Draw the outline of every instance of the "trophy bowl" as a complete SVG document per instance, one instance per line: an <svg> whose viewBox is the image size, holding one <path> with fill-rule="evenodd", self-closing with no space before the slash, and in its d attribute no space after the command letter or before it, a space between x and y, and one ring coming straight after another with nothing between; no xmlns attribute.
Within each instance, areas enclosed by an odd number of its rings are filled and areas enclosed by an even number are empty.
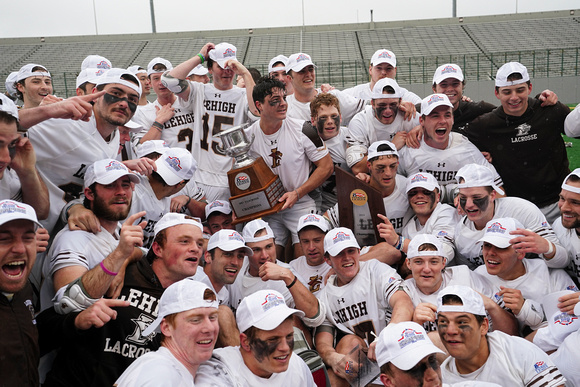
<svg viewBox="0 0 580 387"><path fill-rule="evenodd" d="M242 124L244 125L235 126L221 132L215 136L221 139L223 146L223 150L226 155L234 158L234 163L232 168L235 169L250 165L255 161L247 154L254 140L254 135L250 141L245 132L245 130L250 124Z"/></svg>

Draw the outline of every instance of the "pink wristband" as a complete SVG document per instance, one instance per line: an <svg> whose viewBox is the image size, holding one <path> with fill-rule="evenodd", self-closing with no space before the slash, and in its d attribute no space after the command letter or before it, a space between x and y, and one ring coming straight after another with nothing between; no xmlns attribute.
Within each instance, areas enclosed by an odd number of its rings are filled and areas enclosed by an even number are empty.
<svg viewBox="0 0 580 387"><path fill-rule="evenodd" d="M115 276L119 273L117 272L115 272L109 271L104 265L102 260L100 263L100 265L101 269L107 274L111 276Z"/></svg>

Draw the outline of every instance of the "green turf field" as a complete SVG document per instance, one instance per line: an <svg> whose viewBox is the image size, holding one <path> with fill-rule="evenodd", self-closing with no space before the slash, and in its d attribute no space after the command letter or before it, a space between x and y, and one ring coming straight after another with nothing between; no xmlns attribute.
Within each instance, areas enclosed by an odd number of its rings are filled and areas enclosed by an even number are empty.
<svg viewBox="0 0 580 387"><path fill-rule="evenodd" d="M570 171L580 167L580 139L576 139L567 137L563 135L564 141L573 143L572 147L567 148L567 152L570 165ZM574 108L575 104L567 105L572 109Z"/></svg>

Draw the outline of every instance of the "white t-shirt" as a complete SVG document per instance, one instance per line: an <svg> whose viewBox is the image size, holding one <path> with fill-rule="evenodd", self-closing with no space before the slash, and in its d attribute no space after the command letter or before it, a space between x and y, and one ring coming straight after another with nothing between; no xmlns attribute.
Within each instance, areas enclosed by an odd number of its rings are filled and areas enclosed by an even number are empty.
<svg viewBox="0 0 580 387"><path fill-rule="evenodd" d="M194 387L193 376L181 362L177 360L171 352L165 347L161 346L157 351L149 352L139 357L128 367L114 384L115 387Z"/></svg>
<svg viewBox="0 0 580 387"><path fill-rule="evenodd" d="M288 368L286 371L279 373L274 373L268 378L263 378L258 376L251 372L244 362L239 347L227 347L214 350L211 359L201 364L196 374L195 381L195 386L208 387L222 387L226 386L245 387L273 386L280 387L316 387L310 370L306 364L298 355L291 353Z"/></svg>
<svg viewBox="0 0 580 387"><path fill-rule="evenodd" d="M580 108L574 108L566 117L564 124L564 131L567 136L575 138L580 137Z"/></svg>
<svg viewBox="0 0 580 387"><path fill-rule="evenodd" d="M567 229L562 225L561 216L555 220L552 226L557 237L566 250L567 252L568 266L578 279L580 277L580 239L577 234L575 229Z"/></svg>
<svg viewBox="0 0 580 387"><path fill-rule="evenodd" d="M300 278L304 279L303 285L308 288L310 292L316 295L325 287L324 279L326 275L330 270L331 266L324 262L316 266L312 266L308 265L305 255L291 261L289 265L292 271L300 275Z"/></svg>
<svg viewBox="0 0 580 387"><path fill-rule="evenodd" d="M22 197L21 184L18 176L14 170L9 168L5 168L3 177L0 180L0 200L10 199L22 202Z"/></svg>
<svg viewBox="0 0 580 387"><path fill-rule="evenodd" d="M439 238L443 245L443 249L447 260L447 264L452 261L455 255L454 246L454 240L455 228L457 224L461 219L455 208L447 204L438 203L423 227L421 225L416 215L407 222L402 231L403 237L411 239L420 234L431 234Z"/></svg>
<svg viewBox="0 0 580 387"><path fill-rule="evenodd" d="M226 286L222 286L221 291L217 292L214 287L206 273L204 271L204 267L198 266L196 273L192 278L205 284L213 290L216 295L220 305L225 305L230 306L230 298L229 291Z"/></svg>
<svg viewBox="0 0 580 387"><path fill-rule="evenodd" d="M580 367L577 366L580 364L580 351L578 350L580 347L580 331L576 331L567 336L557 350L557 351L551 354L550 358L567 380L566 386L580 386Z"/></svg>
<svg viewBox="0 0 580 387"><path fill-rule="evenodd" d="M370 100L372 96L372 90L370 86L370 82L358 85L348 89L344 89L343 92L357 98L365 100ZM411 102L415 104L421 103L422 100L419 96L403 87L399 86L399 88L402 94L402 100Z"/></svg>
<svg viewBox="0 0 580 387"><path fill-rule="evenodd" d="M351 173L351 171L346 162L346 151L347 145L346 138L348 131L347 127L342 126L336 136L327 140L324 140L334 165L342 168ZM337 190L335 172L321 185L322 198L321 213L323 213L337 203Z"/></svg>
<svg viewBox="0 0 580 387"><path fill-rule="evenodd" d="M524 386L528 387L557 386L564 383L565 379L546 353L530 342L522 338L508 335L498 330L487 334L490 354L486 362L481 368L470 374L460 375L456 368L455 358L449 357L442 363L441 367L443 380L447 383L456 383L472 380L498 383L502 386Z"/></svg>
<svg viewBox="0 0 580 387"><path fill-rule="evenodd" d="M347 334L356 334L367 341L367 345L374 340L371 332L377 335L385 328L392 314L392 308L390 304L391 297L399 290L406 290L403 281L395 270L389 266L377 260L370 260L359 262L360 268L356 276L348 284L341 286L336 286L336 275L330 276L326 285L317 296L321 303L326 304L326 319L322 325L334 327Z"/></svg>
<svg viewBox="0 0 580 387"><path fill-rule="evenodd" d="M366 101L356 98L335 89L328 92L338 98L339 102L342 120L342 125L347 126L349 125L351 119L364 108L365 102ZM310 102L304 103L297 100L294 94L287 97L288 108L287 113L287 117L289 117L307 121L311 120ZM317 93L321 93L321 89L317 89Z"/></svg>
<svg viewBox="0 0 580 387"><path fill-rule="evenodd" d="M142 211L146 211L146 215L138 220L135 224L138 224L145 220L147 223L143 231L144 237L143 247L146 248L150 247L154 239L154 227L164 214L170 212L171 198L167 197L160 199L157 198L151 186L147 177L140 176L140 184L135 184L135 188L133 195L132 203L129 216Z"/></svg>

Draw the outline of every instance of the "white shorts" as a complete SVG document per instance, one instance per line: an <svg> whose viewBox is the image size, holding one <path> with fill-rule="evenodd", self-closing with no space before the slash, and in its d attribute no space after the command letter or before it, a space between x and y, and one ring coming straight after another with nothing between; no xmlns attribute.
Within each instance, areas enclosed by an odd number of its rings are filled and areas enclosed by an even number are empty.
<svg viewBox="0 0 580 387"><path fill-rule="evenodd" d="M222 187L207 185L201 182L196 182L198 187L202 189L205 193L206 199L208 203L210 203L215 200L220 200L229 201L230 196L231 196L230 192L229 187Z"/></svg>
<svg viewBox="0 0 580 387"><path fill-rule="evenodd" d="M267 222L272 229L276 238L274 242L278 245L285 246L288 239L288 234L291 234L293 244L297 244L299 240L297 233L298 222L301 216L310 213L316 213L316 206L314 200L307 195L306 195L291 208L274 214L263 217L263 220Z"/></svg>

